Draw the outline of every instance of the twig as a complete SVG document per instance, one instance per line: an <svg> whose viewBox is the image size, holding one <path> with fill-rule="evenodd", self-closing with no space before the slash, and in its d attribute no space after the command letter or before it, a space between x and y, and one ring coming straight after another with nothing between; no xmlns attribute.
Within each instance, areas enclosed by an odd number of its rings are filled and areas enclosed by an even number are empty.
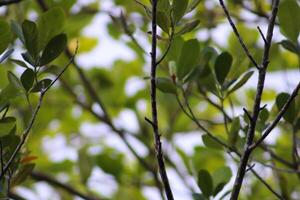
<svg viewBox="0 0 300 200"><path fill-rule="evenodd" d="M239 42L241 45L244 51L250 60L257 69L260 69L260 67L255 60L249 51L242 38L242 37L236 27L232 19L226 6L225 5L223 0L219 0L220 4L221 5L226 16L233 30L239 41Z"/></svg>
<svg viewBox="0 0 300 200"><path fill-rule="evenodd" d="M257 90L254 104L253 108L252 121L250 122L250 126L247 133L246 142L244 147L244 151L241 159L236 178L234 184L230 199L233 200L237 200L238 198L244 177L246 168L253 148L249 148L253 143L254 138L255 134L255 130L257 121L260 111L260 107L264 86L266 73L269 62L269 53L272 39L273 35L273 31L278 10L280 0L275 0L272 10L271 18L269 23L263 57L262 61L262 65L259 69L259 74L257 86ZM220 2L225 10L227 10L222 0ZM230 19L230 15L228 18Z"/></svg>
<svg viewBox="0 0 300 200"><path fill-rule="evenodd" d="M58 187L64 190L73 195L80 197L85 200L100 200L100 198L97 198L89 196L75 189L74 188L73 186L65 184L65 183L60 182L57 180L45 174L38 172L34 171L30 173L31 178L38 181L44 181L56 187Z"/></svg>
<svg viewBox="0 0 300 200"><path fill-rule="evenodd" d="M156 69L157 65L156 60L157 36L157 0L153 0L152 3L152 40L151 61L151 102L152 118L153 126L152 124L154 134L155 142L156 157L157 159L159 170L163 185L164 185L166 195L168 200L172 200L174 199L171 188L169 182L165 166L164 158L163 157L162 146L159 132L158 127L157 104L156 103Z"/></svg>
<svg viewBox="0 0 300 200"><path fill-rule="evenodd" d="M277 115L275 119L266 129L261 137L255 143L250 146L250 149L254 149L260 144L264 141L264 140L271 132L276 126L279 122L289 107L290 105L297 95L300 89L300 81L297 86L292 93L284 105L281 109L279 113Z"/></svg>
<svg viewBox="0 0 300 200"><path fill-rule="evenodd" d="M265 44L267 43L267 41L260 27L258 25L257 28Z"/></svg>

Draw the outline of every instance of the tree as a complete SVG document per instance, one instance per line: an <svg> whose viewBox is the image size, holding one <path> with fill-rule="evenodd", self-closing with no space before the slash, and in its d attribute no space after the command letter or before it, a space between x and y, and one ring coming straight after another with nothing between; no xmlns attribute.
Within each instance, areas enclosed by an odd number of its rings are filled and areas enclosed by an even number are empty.
<svg viewBox="0 0 300 200"><path fill-rule="evenodd" d="M0 136L1 196L16 199L31 199L19 188L25 188L38 195L42 193L52 199L72 199L77 196L87 200L94 199L195 199L299 199L299 173L298 134L300 129L299 58L300 7L296 0L249 1L238 0L218 1L192 0L94 1L90 3L61 0L50 0L22 1L9 0L0 2L3 10L0 21L0 84ZM105 66L84 67L86 53L97 51L98 38L86 35L88 28L95 30L100 28L95 19L109 18L108 22L100 22L107 27L99 32L109 34L102 40L112 40L134 55L129 59L117 59ZM105 55L101 55L102 51L92 58L98 60L114 54L118 47L103 46ZM46 182L47 186L56 192L56 196L37 188L39 182Z"/></svg>

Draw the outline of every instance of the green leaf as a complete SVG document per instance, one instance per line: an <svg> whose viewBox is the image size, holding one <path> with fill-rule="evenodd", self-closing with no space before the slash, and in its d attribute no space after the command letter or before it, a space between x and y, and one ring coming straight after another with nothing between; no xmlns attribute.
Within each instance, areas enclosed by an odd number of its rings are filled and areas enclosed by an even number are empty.
<svg viewBox="0 0 300 200"><path fill-rule="evenodd" d="M170 24L170 20L168 16L165 12L158 11L157 14L157 23L160 28L165 32L169 34Z"/></svg>
<svg viewBox="0 0 300 200"><path fill-rule="evenodd" d="M177 24L184 15L187 9L188 5L188 0L174 0L173 3L172 7L173 9L173 16L175 24Z"/></svg>
<svg viewBox="0 0 300 200"><path fill-rule="evenodd" d="M10 61L21 67L28 68L29 68L26 63L20 60L14 59L10 59Z"/></svg>
<svg viewBox="0 0 300 200"><path fill-rule="evenodd" d="M2 137L9 134L14 127L15 127L16 123L16 119L13 117L6 117L2 119L0 119L0 137Z"/></svg>
<svg viewBox="0 0 300 200"><path fill-rule="evenodd" d="M188 33L192 31L197 27L200 22L200 20L195 20L191 22L184 25L184 27L175 34L177 35L182 35Z"/></svg>
<svg viewBox="0 0 300 200"><path fill-rule="evenodd" d="M213 194L213 180L210 174L207 170L200 170L198 173L198 185L201 190L203 195L208 198Z"/></svg>
<svg viewBox="0 0 300 200"><path fill-rule="evenodd" d="M29 91L31 88L34 82L34 78L35 74L33 70L28 68L28 69L25 70L22 74L20 79L22 84L26 91Z"/></svg>
<svg viewBox="0 0 300 200"><path fill-rule="evenodd" d="M197 64L199 55L200 53L200 47L199 43L197 39L192 39L185 42L182 49L181 54L177 63L177 76L179 80L183 80L183 78L191 72Z"/></svg>
<svg viewBox="0 0 300 200"><path fill-rule="evenodd" d="M165 93L170 93L175 94L177 93L176 86L169 78L162 77L158 77L156 80L157 88L161 91Z"/></svg>
<svg viewBox="0 0 300 200"><path fill-rule="evenodd" d="M213 140L209 135L205 134L206 135L202 135L202 140L205 146L209 148L217 149L222 150L223 148L220 144Z"/></svg>
<svg viewBox="0 0 300 200"><path fill-rule="evenodd" d="M27 20L25 20L22 24L22 29L24 36L25 41L25 45L28 51L35 62L36 63L37 58L38 60L38 30L36 25L34 22Z"/></svg>
<svg viewBox="0 0 300 200"><path fill-rule="evenodd" d="M292 101L289 107L283 116L284 119L288 122L292 124L296 118L296 114L295 109L296 106L294 101ZM279 111L280 111L285 104L290 96L288 93L280 93L276 98L276 105Z"/></svg>
<svg viewBox="0 0 300 200"><path fill-rule="evenodd" d="M294 53L299 56L300 55L300 51L299 46L293 43L292 41L288 40L283 40L278 44L281 44L282 47L291 52Z"/></svg>
<svg viewBox="0 0 300 200"><path fill-rule="evenodd" d="M240 122L240 121L239 117L235 117L232 122L229 132L229 144L233 146L235 146L235 145L237 141L239 136L238 134L241 127Z"/></svg>
<svg viewBox="0 0 300 200"><path fill-rule="evenodd" d="M228 167L222 167L218 169L213 173L213 175L214 191L213 195L216 196L224 187L230 180L232 176L232 173L230 168Z"/></svg>
<svg viewBox="0 0 300 200"><path fill-rule="evenodd" d="M65 22L65 17L63 9L59 7L53 7L46 12L41 15L40 16L37 22L39 33L39 50L43 50L46 45L50 40L52 38L56 35L60 34L63 30L63 29Z"/></svg>
<svg viewBox="0 0 300 200"><path fill-rule="evenodd" d="M25 39L23 33L22 28L17 22L13 21L11 21L11 28L12 30L21 41L24 45L25 43Z"/></svg>
<svg viewBox="0 0 300 200"><path fill-rule="evenodd" d="M92 161L88 155L87 156L86 148L83 148L78 151L78 165L80 173L80 175L82 183L86 184L87 181L91 174L93 168L93 164Z"/></svg>
<svg viewBox="0 0 300 200"><path fill-rule="evenodd" d="M201 194L197 193L194 193L192 194L193 200L206 200L208 199Z"/></svg>
<svg viewBox="0 0 300 200"><path fill-rule="evenodd" d="M12 34L10 30L9 24L5 21L0 19L0 31L1 29L0 34L0 54L1 54L5 51L9 44L12 38Z"/></svg>
<svg viewBox="0 0 300 200"><path fill-rule="evenodd" d="M231 65L233 60L231 55L227 52L222 52L216 59L216 60L214 68L217 80L221 86L224 82L230 70Z"/></svg>
<svg viewBox="0 0 300 200"><path fill-rule="evenodd" d="M39 65L42 66L47 64L54 60L56 58L65 50L67 42L67 38L65 34L60 34L52 38L46 46L42 54Z"/></svg>
<svg viewBox="0 0 300 200"><path fill-rule="evenodd" d="M52 82L52 80L50 79L44 79L42 80L37 83L36 84L31 90L30 92L36 93L34 92L40 92L48 87Z"/></svg>
<svg viewBox="0 0 300 200"><path fill-rule="evenodd" d="M180 56L181 52L184 42L184 41L181 36L180 38L179 36L177 37L175 37L172 41L172 42L168 55L167 53L167 57L171 60L176 61Z"/></svg>
<svg viewBox="0 0 300 200"><path fill-rule="evenodd" d="M163 11L164 12L169 16L170 8L171 8L169 0L158 0L157 6L157 10L159 11Z"/></svg>
<svg viewBox="0 0 300 200"><path fill-rule="evenodd" d="M283 0L279 7L278 16L280 27L280 29L281 33L294 42L297 42L297 39L299 35L300 27L300 9L298 3L294 0L285 0L284 2Z"/></svg>
<svg viewBox="0 0 300 200"><path fill-rule="evenodd" d="M253 75L254 71L250 71L246 73L239 79L239 81L230 88L227 94L228 95L242 87L251 77Z"/></svg>

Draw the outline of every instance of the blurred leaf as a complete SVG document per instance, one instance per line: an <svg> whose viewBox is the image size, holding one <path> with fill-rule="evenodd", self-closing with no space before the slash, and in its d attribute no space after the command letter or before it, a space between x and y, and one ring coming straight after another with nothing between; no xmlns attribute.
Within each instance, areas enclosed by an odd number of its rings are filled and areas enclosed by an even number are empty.
<svg viewBox="0 0 300 200"><path fill-rule="evenodd" d="M30 56L29 52L26 52L21 54L23 59L27 62L32 66L35 66L35 62L31 55Z"/></svg>
<svg viewBox="0 0 300 200"><path fill-rule="evenodd" d="M206 200L208 199L201 194L197 193L193 193L192 196L193 196L193 200Z"/></svg>
<svg viewBox="0 0 300 200"><path fill-rule="evenodd" d="M22 74L20 79L22 84L26 91L29 91L31 88L34 82L34 78L35 74L33 70L28 68L28 69L25 70Z"/></svg>
<svg viewBox="0 0 300 200"><path fill-rule="evenodd" d="M232 173L230 168L228 167L223 167L221 168L220 168L213 173L213 177L214 189L213 195L216 196L224 187L230 180L232 176Z"/></svg>
<svg viewBox="0 0 300 200"><path fill-rule="evenodd" d="M15 126L16 124L16 119L13 117L6 117L1 119L0 120L0 137L2 137L8 135Z"/></svg>
<svg viewBox="0 0 300 200"><path fill-rule="evenodd" d="M292 101L289 107L283 116L284 119L288 122L292 124L293 124L294 121L296 117L295 103L296 102ZM280 93L276 98L276 105L279 111L283 108L284 105L287 101L290 96L288 93Z"/></svg>
<svg viewBox="0 0 300 200"><path fill-rule="evenodd" d="M212 139L209 135L205 134L206 135L202 135L202 137L203 143L204 143L206 147L211 148L212 148L216 149L221 150L223 149L222 145L221 145Z"/></svg>
<svg viewBox="0 0 300 200"><path fill-rule="evenodd" d="M40 66L43 66L49 63L59 56L65 49L66 47L67 42L67 38L65 34L61 34L57 35L50 40L46 46L42 54L42 56L40 60Z"/></svg>
<svg viewBox="0 0 300 200"><path fill-rule="evenodd" d="M17 76L12 73L13 72L8 71L7 75L9 82L17 88L20 89L22 89L22 85L20 81Z"/></svg>
<svg viewBox="0 0 300 200"><path fill-rule="evenodd" d="M177 35L182 35L188 33L192 31L197 27L200 22L200 20L195 20L191 22L184 25L185 26L181 28L176 34Z"/></svg>
<svg viewBox="0 0 300 200"><path fill-rule="evenodd" d="M81 179L82 183L86 184L87 181L91 174L93 168L93 164L92 161L88 155L87 156L86 148L81 148L78 152L78 165Z"/></svg>
<svg viewBox="0 0 300 200"><path fill-rule="evenodd" d="M232 57L228 52L222 52L216 59L216 60L214 68L217 80L221 86L224 82L228 73L229 73L233 58Z"/></svg>
<svg viewBox="0 0 300 200"><path fill-rule="evenodd" d="M279 7L278 16L280 26L280 30L282 33L284 35L291 40L297 43L297 39L299 35L300 27L300 10L299 6L297 2L293 0L286 0L281 2Z"/></svg>
<svg viewBox="0 0 300 200"><path fill-rule="evenodd" d="M198 185L201 190L203 195L208 198L213 194L213 180L209 172L205 170L200 170L198 173L198 182L197 180Z"/></svg>
<svg viewBox="0 0 300 200"><path fill-rule="evenodd" d="M192 72L192 71L196 65L197 64L200 52L200 46L198 40L194 39L192 39L185 42L184 42L180 57L179 58L177 68L177 76L179 80L183 80L183 78L187 75Z"/></svg>
<svg viewBox="0 0 300 200"><path fill-rule="evenodd" d="M11 28L12 30L21 41L24 45L25 43L25 39L23 34L22 27L15 21L11 21Z"/></svg>
<svg viewBox="0 0 300 200"><path fill-rule="evenodd" d="M1 19L0 20L0 31L1 29L0 34L0 54L2 54L8 46L12 38L12 34L10 30L9 24L5 21Z"/></svg>
<svg viewBox="0 0 300 200"><path fill-rule="evenodd" d="M17 174L16 173L12 180L12 184L14 185L18 185L22 183L24 181L25 181L28 176L33 170L35 166L35 164L31 164L33 163L29 164L23 165L22 166L19 170Z"/></svg>
<svg viewBox="0 0 300 200"><path fill-rule="evenodd" d="M28 68L27 64L24 62L20 60L14 59L10 59L10 61L11 61L17 65L21 67Z"/></svg>
<svg viewBox="0 0 300 200"><path fill-rule="evenodd" d="M169 93L176 94L177 92L176 85L168 78L162 77L158 77L156 80L157 88L161 91L165 93Z"/></svg>
<svg viewBox="0 0 300 200"><path fill-rule="evenodd" d="M180 20L184 15L187 9L188 5L188 0L174 0L173 3L172 7L173 9L173 15L175 24L180 21Z"/></svg>
<svg viewBox="0 0 300 200"><path fill-rule="evenodd" d="M240 121L239 117L235 117L232 122L229 132L229 144L233 146L235 146L235 145L237 141L239 136L238 134L241 127L240 122Z"/></svg>

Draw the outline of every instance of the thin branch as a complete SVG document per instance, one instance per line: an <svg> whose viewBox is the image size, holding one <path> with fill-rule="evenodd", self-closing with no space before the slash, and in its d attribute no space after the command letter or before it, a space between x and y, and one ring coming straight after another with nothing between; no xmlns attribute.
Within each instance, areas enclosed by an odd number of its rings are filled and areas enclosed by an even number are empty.
<svg viewBox="0 0 300 200"><path fill-rule="evenodd" d="M269 53L271 46L271 42L273 37L273 33L274 27L279 5L279 0L275 0L272 10L271 18L269 23L263 57L262 61L262 65L259 69L259 75L258 80L255 100L253 108L252 121L250 122L250 126L247 133L245 147L244 145L244 150L238 169L230 199L233 200L237 200L238 198L245 174L246 168L248 164L248 161L252 152L253 148L249 148L253 143L254 138L255 134L255 130L257 121L260 111L261 105L260 107L265 81L266 73L269 62ZM222 0L219 1L222 3L223 8L227 9L226 8ZM230 20L230 15L229 18Z"/></svg>
<svg viewBox="0 0 300 200"><path fill-rule="evenodd" d="M236 27L232 19L226 6L225 5L223 0L219 0L220 4L221 5L226 16L233 30L239 41L239 42L241 45L244 51L250 60L257 69L261 68L260 67L257 63L253 57L245 44L243 39L242 38L242 37Z"/></svg>
<svg viewBox="0 0 300 200"><path fill-rule="evenodd" d="M75 54L76 55L78 47L78 44L74 55L70 60L70 61L57 76L51 83L51 84L40 92L39 102L38 103L33 113L30 121L28 126L23 133L22 133L20 142L19 143L13 153L9 159L1 172L0 176L0 180L2 180L2 179L19 152L25 143L33 126L40 109L43 101L43 99L47 92L55 83L62 75L70 65L74 59Z"/></svg>
<svg viewBox="0 0 300 200"><path fill-rule="evenodd" d="M267 43L267 41L260 27L258 25L257 28L265 44Z"/></svg>
<svg viewBox="0 0 300 200"><path fill-rule="evenodd" d="M73 195L80 197L85 200L100 200L100 198L96 198L96 197L89 196L75 189L73 186L60 182L57 180L45 174L38 172L34 171L30 173L31 178L37 181L44 181L53 186L58 187L64 190Z"/></svg>
<svg viewBox="0 0 300 200"><path fill-rule="evenodd" d="M267 136L269 135L279 122L285 113L288 109L293 100L295 99L300 89L300 81L297 86L292 93L284 105L281 109L279 113L277 115L274 121L268 126L263 134L255 143L250 146L250 149L255 149L258 145L262 143Z"/></svg>
<svg viewBox="0 0 300 200"><path fill-rule="evenodd" d="M9 1L0 1L0 7L9 5L19 3L24 0L11 0Z"/></svg>
<svg viewBox="0 0 300 200"><path fill-rule="evenodd" d="M154 134L155 142L155 146L157 162L158 162L159 171L165 190L166 195L168 200L174 200L173 194L170 186L165 166L164 158L163 157L162 146L159 132L158 127L157 102L156 104L156 70L157 64L156 60L157 36L157 0L153 0L152 3L152 40L151 61L151 100L152 120L153 124L152 125Z"/></svg>

